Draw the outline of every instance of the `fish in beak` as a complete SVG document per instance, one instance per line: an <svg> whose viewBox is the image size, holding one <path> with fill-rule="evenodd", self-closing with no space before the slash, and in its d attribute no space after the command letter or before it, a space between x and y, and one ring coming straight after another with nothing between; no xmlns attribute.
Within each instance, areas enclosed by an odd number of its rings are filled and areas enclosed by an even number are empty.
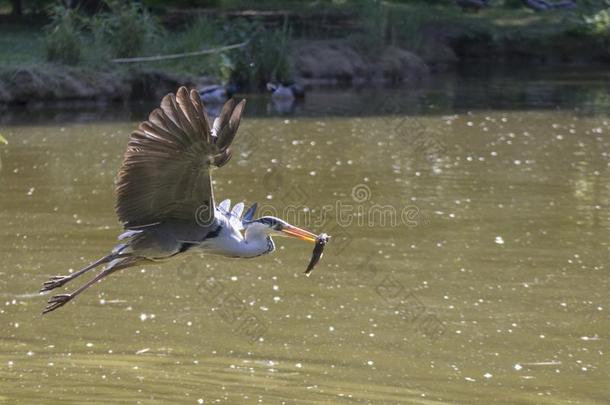
<svg viewBox="0 0 610 405"><path fill-rule="evenodd" d="M318 235L316 239L316 244L312 253L312 258L311 256L310 262L305 271L306 276L309 276L316 265L322 256L324 248L330 238L330 236L325 233L321 233L323 234Z"/></svg>

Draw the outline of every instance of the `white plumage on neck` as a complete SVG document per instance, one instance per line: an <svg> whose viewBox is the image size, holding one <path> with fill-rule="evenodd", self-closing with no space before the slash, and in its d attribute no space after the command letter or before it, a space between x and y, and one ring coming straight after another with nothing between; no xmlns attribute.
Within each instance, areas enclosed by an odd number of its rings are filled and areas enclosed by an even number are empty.
<svg viewBox="0 0 610 405"><path fill-rule="evenodd" d="M274 244L268 233L268 228L260 224L255 224L248 226L243 235L237 222L231 218L231 213L223 210L216 210L216 222L221 227L218 236L203 241L198 248L209 254L214 254L232 257L251 258L272 252L275 248Z"/></svg>

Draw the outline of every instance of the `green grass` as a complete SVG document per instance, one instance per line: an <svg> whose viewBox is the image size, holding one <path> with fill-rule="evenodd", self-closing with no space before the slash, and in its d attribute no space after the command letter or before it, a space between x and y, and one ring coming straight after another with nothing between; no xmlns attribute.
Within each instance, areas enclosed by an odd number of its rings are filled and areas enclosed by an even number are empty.
<svg viewBox="0 0 610 405"><path fill-rule="evenodd" d="M44 42L44 34L41 27L34 27L21 24L3 23L0 26L0 68L8 68L20 66L25 64L27 65L43 63L45 59Z"/></svg>
<svg viewBox="0 0 610 405"><path fill-rule="evenodd" d="M370 0L353 0L284 1L270 0L253 1L247 0L213 1L222 9L244 8L290 10L304 13L308 11L351 11L365 29L360 31L340 31L334 35L341 38L354 37L354 42L367 49L375 51L385 44L401 46L419 52L426 45L431 25L440 33L449 32L475 42L480 41L500 48L509 43L515 46L522 42L523 47L535 52L537 48L558 47L564 42L577 51L587 52L588 46L577 47L578 43L608 46L610 38L607 25L608 15L601 12L603 2L596 0L584 0L579 10L559 10L537 13L522 7L491 7L476 14L464 13L451 1L412 1L374 2ZM146 41L138 56L193 51L242 41L251 35L250 23L228 22L222 19L212 20L201 18L177 31L161 31L154 39ZM0 26L0 69L4 70L22 66L45 64L45 31L41 25L10 23L3 22ZM150 63L146 67L171 73L201 75L214 75L225 81L235 74L232 69L246 69L239 51L228 51L227 53ZM108 62L113 55L104 55L103 47L85 45L81 64L86 67L109 69L128 69L135 65L118 67ZM264 38L269 44L258 44L260 55L269 54L281 37L271 33ZM283 64L279 73L276 66L265 67L280 76L290 76ZM85 33L85 44L92 44L91 33ZM253 75L241 71L242 75Z"/></svg>

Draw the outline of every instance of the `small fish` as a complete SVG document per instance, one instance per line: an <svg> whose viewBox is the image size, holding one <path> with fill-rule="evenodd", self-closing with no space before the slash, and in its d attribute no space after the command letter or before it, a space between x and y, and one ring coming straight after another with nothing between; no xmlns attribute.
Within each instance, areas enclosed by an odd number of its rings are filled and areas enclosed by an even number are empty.
<svg viewBox="0 0 610 405"><path fill-rule="evenodd" d="M305 273L308 276L323 255L323 251L326 244L330 238L330 236L324 233L321 234L316 237L316 243L313 251L311 259Z"/></svg>

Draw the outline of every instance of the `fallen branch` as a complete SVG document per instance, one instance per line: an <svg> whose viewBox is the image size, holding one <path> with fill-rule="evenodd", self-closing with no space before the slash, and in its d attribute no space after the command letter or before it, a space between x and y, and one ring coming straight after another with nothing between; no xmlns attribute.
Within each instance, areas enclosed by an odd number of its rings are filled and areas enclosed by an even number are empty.
<svg viewBox="0 0 610 405"><path fill-rule="evenodd" d="M245 47L250 41L246 41L241 43L229 45L221 47L191 52L181 53L175 54L161 55L144 57L124 58L119 58L111 60L114 63L130 63L145 62L166 60L173 59L177 59L187 57L197 56L207 54L216 53L239 48Z"/></svg>

